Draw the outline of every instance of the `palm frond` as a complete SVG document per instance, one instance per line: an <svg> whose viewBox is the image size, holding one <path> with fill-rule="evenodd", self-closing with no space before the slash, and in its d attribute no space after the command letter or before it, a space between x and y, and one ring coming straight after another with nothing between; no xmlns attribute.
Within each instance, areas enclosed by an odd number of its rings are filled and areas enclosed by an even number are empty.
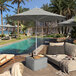
<svg viewBox="0 0 76 76"><path fill-rule="evenodd" d="M25 6L25 4L24 0L22 0L22 2Z"/></svg>
<svg viewBox="0 0 76 76"><path fill-rule="evenodd" d="M10 11L10 9L5 6L3 7L3 11L7 11L5 10Z"/></svg>
<svg viewBox="0 0 76 76"><path fill-rule="evenodd" d="M12 4L17 3L17 0L14 0L12 3Z"/></svg>
<svg viewBox="0 0 76 76"><path fill-rule="evenodd" d="M5 4L5 6L13 8L15 7L10 6L12 5Z"/></svg>

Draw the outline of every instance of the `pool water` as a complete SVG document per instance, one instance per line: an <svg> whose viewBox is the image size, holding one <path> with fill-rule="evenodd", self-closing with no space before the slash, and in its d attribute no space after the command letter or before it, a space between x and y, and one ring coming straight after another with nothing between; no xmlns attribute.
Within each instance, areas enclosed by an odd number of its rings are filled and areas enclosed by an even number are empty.
<svg viewBox="0 0 76 76"><path fill-rule="evenodd" d="M3 53L8 54L16 54L16 55L20 54L24 54L31 53L35 48L35 38L29 38L29 39L18 42L12 44L2 47L0 47L0 53L3 54ZM38 39L38 46L42 44L41 43L42 39Z"/></svg>
<svg viewBox="0 0 76 76"><path fill-rule="evenodd" d="M5 46L0 48L0 53L8 53L17 54L21 54L25 52L31 47L35 44L35 39L31 38L33 39L29 39L21 41L20 42L14 43L10 45Z"/></svg>

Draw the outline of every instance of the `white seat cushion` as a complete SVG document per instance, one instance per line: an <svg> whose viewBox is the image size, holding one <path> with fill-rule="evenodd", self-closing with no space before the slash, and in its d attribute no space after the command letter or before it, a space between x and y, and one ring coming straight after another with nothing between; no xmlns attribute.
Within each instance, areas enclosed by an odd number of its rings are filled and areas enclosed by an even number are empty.
<svg viewBox="0 0 76 76"><path fill-rule="evenodd" d="M48 57L49 61L50 61L58 66L59 66L59 62L67 56L68 55L62 54L58 54L56 55L45 55Z"/></svg>
<svg viewBox="0 0 76 76"><path fill-rule="evenodd" d="M50 43L51 46L63 46L64 44L64 42L59 42L61 43Z"/></svg>

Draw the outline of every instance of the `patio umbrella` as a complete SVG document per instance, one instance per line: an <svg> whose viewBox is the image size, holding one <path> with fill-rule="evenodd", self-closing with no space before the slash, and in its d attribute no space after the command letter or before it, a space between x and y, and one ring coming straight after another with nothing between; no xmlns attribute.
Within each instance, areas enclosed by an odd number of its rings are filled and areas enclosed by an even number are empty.
<svg viewBox="0 0 76 76"><path fill-rule="evenodd" d="M70 19L59 23L59 26L76 26L76 18L74 17Z"/></svg>
<svg viewBox="0 0 76 76"><path fill-rule="evenodd" d="M36 22L36 49L37 47L37 26L39 21L45 22L46 21L52 21L59 20L63 20L65 17L57 14L51 13L39 8L35 8L33 9L28 11L18 14L8 17L14 20L23 20L27 21L31 20Z"/></svg>
<svg viewBox="0 0 76 76"><path fill-rule="evenodd" d="M8 35L9 33L9 28L17 28L17 26L13 26L9 24L5 25L2 26L1 24L0 27L3 27L8 28Z"/></svg>
<svg viewBox="0 0 76 76"><path fill-rule="evenodd" d="M60 28L62 26L66 27L67 26L69 30L68 32L70 33L72 29L72 26L76 26L76 16L74 16L74 17L70 19L59 23Z"/></svg>
<svg viewBox="0 0 76 76"><path fill-rule="evenodd" d="M8 17L14 20L24 20L29 21L27 20L40 21L52 21L59 20L63 20L64 16L52 13L51 13L39 8L35 8L33 9L28 11L18 14ZM47 19L46 20L46 18L47 18Z"/></svg>
<svg viewBox="0 0 76 76"><path fill-rule="evenodd" d="M11 28L16 27L18 26L14 26L7 24L8 25L3 25L3 26L4 27ZM2 27L2 25L0 25L0 27Z"/></svg>

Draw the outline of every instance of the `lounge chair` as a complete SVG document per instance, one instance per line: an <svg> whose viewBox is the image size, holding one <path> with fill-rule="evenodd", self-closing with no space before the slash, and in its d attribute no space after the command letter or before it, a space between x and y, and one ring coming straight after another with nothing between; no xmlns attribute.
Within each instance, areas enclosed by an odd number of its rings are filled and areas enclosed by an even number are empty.
<svg viewBox="0 0 76 76"><path fill-rule="evenodd" d="M1 40L10 40L11 38L11 37L6 35L6 36L1 38Z"/></svg>
<svg viewBox="0 0 76 76"><path fill-rule="evenodd" d="M13 38L17 38L17 35L13 34L10 36Z"/></svg>
<svg viewBox="0 0 76 76"><path fill-rule="evenodd" d="M9 61L9 60L14 59L14 54L0 54L0 66L4 64Z"/></svg>
<svg viewBox="0 0 76 76"><path fill-rule="evenodd" d="M50 43L47 55L46 56L50 62L51 62L60 67L62 71L63 69L64 72L68 72L69 73L71 71L75 71L76 69L76 45L69 43L64 43L66 44L60 43Z"/></svg>

